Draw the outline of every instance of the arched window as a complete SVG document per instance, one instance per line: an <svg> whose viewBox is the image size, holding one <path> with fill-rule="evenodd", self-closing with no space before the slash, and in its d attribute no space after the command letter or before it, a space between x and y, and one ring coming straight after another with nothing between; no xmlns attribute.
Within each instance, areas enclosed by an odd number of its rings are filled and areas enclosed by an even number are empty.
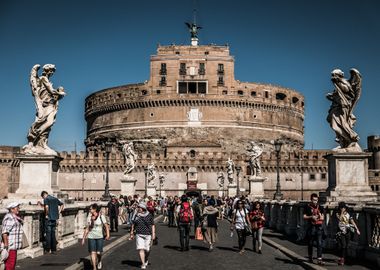
<svg viewBox="0 0 380 270"><path fill-rule="evenodd" d="M284 100L286 98L286 94L282 93L276 93L276 99L279 100Z"/></svg>

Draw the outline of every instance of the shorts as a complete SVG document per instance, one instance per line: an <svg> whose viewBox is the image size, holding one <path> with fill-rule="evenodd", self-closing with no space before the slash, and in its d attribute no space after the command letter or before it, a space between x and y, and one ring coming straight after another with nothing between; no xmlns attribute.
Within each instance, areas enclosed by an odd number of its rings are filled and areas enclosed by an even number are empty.
<svg viewBox="0 0 380 270"><path fill-rule="evenodd" d="M91 254L91 252L96 252L100 253L103 252L104 239L102 238L98 238L100 239L88 239L88 250Z"/></svg>
<svg viewBox="0 0 380 270"><path fill-rule="evenodd" d="M150 249L152 237L151 235L145 235L137 234L136 237L136 249L139 250L143 249L144 250L149 251Z"/></svg>

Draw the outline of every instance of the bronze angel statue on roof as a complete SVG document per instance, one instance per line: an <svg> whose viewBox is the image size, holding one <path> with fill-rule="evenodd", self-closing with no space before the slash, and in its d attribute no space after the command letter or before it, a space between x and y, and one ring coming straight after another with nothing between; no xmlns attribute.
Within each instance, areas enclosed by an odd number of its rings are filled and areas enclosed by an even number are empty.
<svg viewBox="0 0 380 270"><path fill-rule="evenodd" d="M351 151L355 152L362 151L358 143L359 137L357 133L353 129L356 119L355 115L353 113L355 107L361 95L361 75L357 69L350 69L351 78L348 80L344 77L344 73L339 69L334 69L331 74L331 80L334 85L335 89L332 93L328 93L326 97L332 102L328 114L327 120L334 131L336 135L336 140L340 145L333 150L346 152Z"/></svg>
<svg viewBox="0 0 380 270"><path fill-rule="evenodd" d="M202 29L202 27L198 26L194 23L191 23L191 24L187 22L184 23L187 25L187 26L191 34L191 38L198 38L198 29Z"/></svg>

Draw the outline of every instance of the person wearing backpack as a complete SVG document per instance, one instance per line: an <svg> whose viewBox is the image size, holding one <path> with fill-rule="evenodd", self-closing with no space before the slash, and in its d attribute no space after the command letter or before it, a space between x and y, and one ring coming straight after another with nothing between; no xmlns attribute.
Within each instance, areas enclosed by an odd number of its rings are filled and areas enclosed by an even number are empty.
<svg viewBox="0 0 380 270"><path fill-rule="evenodd" d="M182 195L181 200L181 202L178 206L176 210L177 215L179 235L180 239L181 251L188 251L189 249L189 235L191 223L193 219L193 211L186 195Z"/></svg>
<svg viewBox="0 0 380 270"><path fill-rule="evenodd" d="M316 241L317 251L317 264L324 265L324 263L322 260L322 239L323 235L324 209L319 203L319 199L317 194L313 193L311 196L311 203L306 207L303 218L308 224L307 234L308 238L308 252L309 262L313 263L313 242Z"/></svg>

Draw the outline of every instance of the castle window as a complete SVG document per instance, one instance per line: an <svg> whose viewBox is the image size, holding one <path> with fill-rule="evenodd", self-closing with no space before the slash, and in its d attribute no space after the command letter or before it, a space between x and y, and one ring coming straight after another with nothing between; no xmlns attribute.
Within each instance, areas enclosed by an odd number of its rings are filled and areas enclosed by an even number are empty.
<svg viewBox="0 0 380 270"><path fill-rule="evenodd" d="M186 75L186 63L180 63L180 67L179 72L180 75Z"/></svg>
<svg viewBox="0 0 380 270"><path fill-rule="evenodd" d="M181 94L187 94L187 82L179 82L178 85L178 93Z"/></svg>
<svg viewBox="0 0 380 270"><path fill-rule="evenodd" d="M164 76L162 76L160 82L160 86L166 86L166 77Z"/></svg>
<svg viewBox="0 0 380 270"><path fill-rule="evenodd" d="M158 95L161 94L161 90L156 90L156 94Z"/></svg>
<svg viewBox="0 0 380 270"><path fill-rule="evenodd" d="M224 85L224 80L223 76L219 76L218 78L218 82L217 83L219 86Z"/></svg>
<svg viewBox="0 0 380 270"><path fill-rule="evenodd" d="M265 91L265 98L268 98L269 96L269 95L268 91Z"/></svg>
<svg viewBox="0 0 380 270"><path fill-rule="evenodd" d="M196 151L194 150L190 150L190 156L191 158L195 158L196 154Z"/></svg>
<svg viewBox="0 0 380 270"><path fill-rule="evenodd" d="M276 93L276 99L279 100L284 100L286 97L287 96L283 93Z"/></svg>
<svg viewBox="0 0 380 270"><path fill-rule="evenodd" d="M292 103L295 104L300 100L296 97L293 97L292 99Z"/></svg>
<svg viewBox="0 0 380 270"><path fill-rule="evenodd" d="M188 85L188 93L192 94L196 94L197 92L197 84L194 82L189 82Z"/></svg>
<svg viewBox="0 0 380 270"><path fill-rule="evenodd" d="M199 63L199 67L198 72L199 75L205 75L205 63Z"/></svg>
<svg viewBox="0 0 380 270"><path fill-rule="evenodd" d="M256 95L257 97L257 92L256 91L252 91L251 94L251 96L255 97Z"/></svg>
<svg viewBox="0 0 380 270"><path fill-rule="evenodd" d="M224 73L224 64L218 64L218 67L217 72L219 75L223 75Z"/></svg>
<svg viewBox="0 0 380 270"><path fill-rule="evenodd" d="M228 91L227 90L223 90L222 93L223 95L227 95L228 93Z"/></svg>
<svg viewBox="0 0 380 270"><path fill-rule="evenodd" d="M208 55L210 53L207 51L205 51L205 55Z"/></svg>
<svg viewBox="0 0 380 270"><path fill-rule="evenodd" d="M147 93L147 90L142 90L142 94L143 96L147 95L148 91Z"/></svg>
<svg viewBox="0 0 380 270"><path fill-rule="evenodd" d="M178 93L181 94L207 94L207 82L203 81L178 81L177 85Z"/></svg>
<svg viewBox="0 0 380 270"><path fill-rule="evenodd" d="M175 54L179 55L181 53L178 51L176 51Z"/></svg>
<svg viewBox="0 0 380 270"><path fill-rule="evenodd" d="M316 179L315 174L310 174L309 179L310 181L314 181Z"/></svg>
<svg viewBox="0 0 380 270"><path fill-rule="evenodd" d="M378 177L379 175L378 171L377 173L376 171L374 174L375 177Z"/></svg>
<svg viewBox="0 0 380 270"><path fill-rule="evenodd" d="M207 92L207 86L205 82L198 82L198 93L201 94L206 94Z"/></svg>
<svg viewBox="0 0 380 270"><path fill-rule="evenodd" d="M238 90L238 95L243 96L244 94L245 93L241 90Z"/></svg>
<svg viewBox="0 0 380 270"><path fill-rule="evenodd" d="M167 74L166 63L161 63L160 75L166 75Z"/></svg>
<svg viewBox="0 0 380 270"><path fill-rule="evenodd" d="M150 113L150 117L153 117L154 115L154 113Z"/></svg>
<svg viewBox="0 0 380 270"><path fill-rule="evenodd" d="M321 173L321 180L326 180L326 173Z"/></svg>

